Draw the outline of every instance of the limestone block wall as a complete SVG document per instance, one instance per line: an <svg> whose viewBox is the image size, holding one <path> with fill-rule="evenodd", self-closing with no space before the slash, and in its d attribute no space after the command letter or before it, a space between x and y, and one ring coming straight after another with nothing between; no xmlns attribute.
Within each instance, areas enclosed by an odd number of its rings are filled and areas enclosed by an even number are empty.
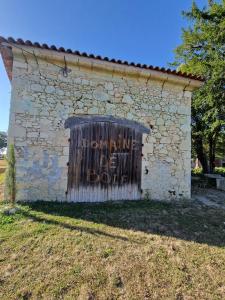
<svg viewBox="0 0 225 300"><path fill-rule="evenodd" d="M191 112L191 92L182 84L166 80L159 80L152 76L144 77L120 72L116 72L107 65L108 69L90 67L80 63L72 63L68 65L71 71L65 78L59 68L46 61L47 58L39 58L36 50L37 59L33 56L24 57L19 50L14 49L14 55L9 134L9 142L14 142L16 151L17 165L17 179L18 189L17 200L33 200L66 201L67 177L67 166L69 151L69 130L64 130L64 123L67 118L81 114L90 114L111 115L138 121L151 129L151 133L143 136L142 181L143 197L147 196L152 199L167 200L181 198L190 198L190 176L191 168L190 164L191 152L190 118ZM51 51L46 51L46 57L50 60Z"/></svg>

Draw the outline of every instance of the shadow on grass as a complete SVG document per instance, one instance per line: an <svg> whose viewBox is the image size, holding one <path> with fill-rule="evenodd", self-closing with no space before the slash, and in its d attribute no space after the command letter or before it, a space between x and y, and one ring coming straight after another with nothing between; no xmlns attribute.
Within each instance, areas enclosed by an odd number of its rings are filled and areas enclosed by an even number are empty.
<svg viewBox="0 0 225 300"><path fill-rule="evenodd" d="M105 224L114 227L136 231L155 234L182 239L190 241L223 247L225 246L225 211L219 209L204 207L199 204L190 202L172 203L149 201L129 201L118 203L85 204L54 203L44 202L38 202L26 204L32 209L31 214L26 213L36 221L60 226L74 230L84 231L93 234L99 234L127 241L126 237L112 235L104 231L89 227L84 227L71 224L71 221L79 219L94 222L98 224ZM49 218L45 216L35 215L35 211L40 212L54 216L64 216L69 218L70 224L59 221L54 218Z"/></svg>
<svg viewBox="0 0 225 300"><path fill-rule="evenodd" d="M22 213L24 217L31 218L33 221L38 222L44 223L50 225L54 225L62 227L70 230L74 230L91 234L96 235L101 235L112 238L117 239L124 240L122 241L127 241L129 240L125 237L117 235L110 234L100 230L89 227L74 225L60 221L50 218L51 219L44 217L35 215L35 214L25 211ZM48 213L50 212L48 212L43 210L43 212Z"/></svg>

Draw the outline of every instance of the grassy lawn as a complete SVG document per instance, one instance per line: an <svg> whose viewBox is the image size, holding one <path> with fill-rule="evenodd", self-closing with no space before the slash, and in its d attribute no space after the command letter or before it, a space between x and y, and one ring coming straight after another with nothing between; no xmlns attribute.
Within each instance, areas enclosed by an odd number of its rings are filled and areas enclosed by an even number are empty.
<svg viewBox="0 0 225 300"><path fill-rule="evenodd" d="M11 216L0 214L0 299L132 299L225 299L225 211L203 207L197 204L192 205L184 202L180 204L170 204L147 201L138 202L115 204L110 203L104 204L78 205L38 203L30 205L23 205L15 215Z"/></svg>

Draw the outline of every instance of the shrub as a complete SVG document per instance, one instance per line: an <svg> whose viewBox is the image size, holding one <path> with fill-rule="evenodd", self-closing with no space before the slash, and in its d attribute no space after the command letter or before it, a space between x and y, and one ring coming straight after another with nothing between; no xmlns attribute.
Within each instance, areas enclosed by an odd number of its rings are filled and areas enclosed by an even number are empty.
<svg viewBox="0 0 225 300"><path fill-rule="evenodd" d="M6 172L6 176L5 180L6 190L7 200L9 197L10 202L13 204L15 203L16 193L16 163L14 147L12 144L9 147L9 151L7 156L6 159L8 164Z"/></svg>
<svg viewBox="0 0 225 300"><path fill-rule="evenodd" d="M225 167L215 167L214 173L215 172L216 174L220 174L225 176Z"/></svg>
<svg viewBox="0 0 225 300"><path fill-rule="evenodd" d="M203 172L202 168L194 168L196 169L192 169L192 175L196 176L194 175L198 176L196 175L202 175L203 173Z"/></svg>

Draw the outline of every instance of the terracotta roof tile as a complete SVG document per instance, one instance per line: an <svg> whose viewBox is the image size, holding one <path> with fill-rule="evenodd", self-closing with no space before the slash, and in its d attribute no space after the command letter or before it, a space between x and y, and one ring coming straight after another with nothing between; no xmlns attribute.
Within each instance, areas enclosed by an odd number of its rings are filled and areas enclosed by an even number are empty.
<svg viewBox="0 0 225 300"><path fill-rule="evenodd" d="M93 58L95 59L108 61L112 63L122 64L125 65L132 66L140 68L153 70L158 71L165 73L179 76L202 81L204 80L202 77L190 74L184 73L180 71L172 70L168 68L168 69L161 67L143 64L131 62L130 63L126 61L122 61L119 59L111 59L107 57L102 57L98 55L91 54L87 54L86 52L81 53L78 51L73 51L70 49L65 50L65 48L61 47L57 48L54 44L50 46L46 44L41 44L37 42L32 43L30 40L25 41L20 38L16 40L12 37L6 38L0 36L0 44L3 42L7 42L13 44L30 46L38 48L47 49L56 51L60 52L64 52L81 56L86 57Z"/></svg>

